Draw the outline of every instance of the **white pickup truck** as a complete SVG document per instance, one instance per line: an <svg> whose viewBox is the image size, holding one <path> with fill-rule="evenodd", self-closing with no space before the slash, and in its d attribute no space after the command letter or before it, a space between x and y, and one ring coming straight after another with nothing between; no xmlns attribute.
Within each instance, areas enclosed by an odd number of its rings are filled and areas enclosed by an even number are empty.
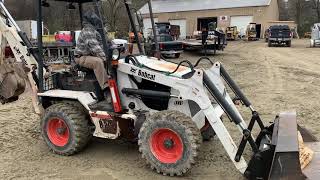
<svg viewBox="0 0 320 180"><path fill-rule="evenodd" d="M320 23L317 23L313 25L311 29L312 29L310 44L310 47L317 47L315 46L320 45Z"/></svg>

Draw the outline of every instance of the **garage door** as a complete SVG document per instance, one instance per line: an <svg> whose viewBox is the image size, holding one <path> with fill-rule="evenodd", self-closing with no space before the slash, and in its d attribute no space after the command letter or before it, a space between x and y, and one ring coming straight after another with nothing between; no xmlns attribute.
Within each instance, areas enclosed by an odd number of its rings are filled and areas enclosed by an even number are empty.
<svg viewBox="0 0 320 180"><path fill-rule="evenodd" d="M143 18L144 28L144 35L146 39L148 37L148 33L150 30L151 28L152 30L151 18L145 18L144 20ZM154 21L155 23L158 22L158 18L154 18Z"/></svg>
<svg viewBox="0 0 320 180"><path fill-rule="evenodd" d="M233 26L237 26L238 30L239 32L240 30L241 35L245 35L246 29L248 25L252 22L253 22L253 16L233 16L231 17L231 21L230 25Z"/></svg>
<svg viewBox="0 0 320 180"><path fill-rule="evenodd" d="M169 20L170 24L173 25L179 25L180 27L180 39L186 39L186 30L187 32L186 20L181 20L182 19L178 20Z"/></svg>

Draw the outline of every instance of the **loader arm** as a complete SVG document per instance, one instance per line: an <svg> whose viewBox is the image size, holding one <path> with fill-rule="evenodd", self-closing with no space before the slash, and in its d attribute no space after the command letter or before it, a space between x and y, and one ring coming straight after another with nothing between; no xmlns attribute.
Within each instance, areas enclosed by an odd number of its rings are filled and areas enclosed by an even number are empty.
<svg viewBox="0 0 320 180"><path fill-rule="evenodd" d="M193 67L181 67L173 73L167 73L173 71L177 65L167 62L143 56L137 56L135 60L130 61L120 60L118 69L118 74L125 74L147 80L170 87L176 90L174 94L166 93L157 93L156 96L171 96L180 100L191 100L198 104L227 153L230 159L237 169L249 179L304 179L305 176L310 177L320 177L320 173L314 169L319 169L319 153L315 152L315 158L307 154L305 155L308 159L306 170L302 171L300 160L302 156L300 152L300 141L298 147L298 129L296 117L296 113L281 113L270 125L265 126L257 111L256 111L251 103L224 68L221 63L217 62L209 69L193 69ZM220 108L238 128L242 139L238 146L234 141L221 118ZM252 117L249 121L248 125L242 116L231 96L227 91L227 86L231 89L237 100L239 100L252 112ZM122 93L152 96L156 92L148 92L138 89L128 89L129 82L125 83L118 83ZM242 155L248 143L252 150L252 155L248 163ZM255 123L257 123L260 129L258 137L254 137L252 133ZM213 105L209 94L213 97L218 107ZM306 138L307 131L302 131L302 138ZM319 146L319 142L313 142L312 146ZM124 100L123 102L133 102L130 100ZM122 78L120 82L125 82Z"/></svg>
<svg viewBox="0 0 320 180"><path fill-rule="evenodd" d="M35 80L36 76L36 70L38 66L38 63L35 58L35 51L31 53L31 44L28 40L26 36L22 33L20 29L4 5L2 1L0 1L0 9L1 13L0 18L0 25L1 47L3 51L7 43L12 50L13 53L16 60L13 64L7 64L4 60L3 52L0 61L0 67L5 70L0 71L0 75L4 80L8 75L8 73L14 74L18 74L25 73L26 80L27 84L31 87L31 95L34 109L37 114L40 114L39 101L37 95L38 89ZM10 92L7 94L11 94L18 97L18 96L24 92L24 87L19 86L15 87L18 84L17 79L13 78L11 80L5 81L0 82L0 87L13 87L5 89L8 91L16 91L14 92ZM15 68L15 66L19 66L19 64L23 66L26 71L22 72L17 72L19 68ZM0 91L0 97L6 92ZM5 99L13 98L15 97L5 97ZM8 72L8 68L10 68L10 72Z"/></svg>

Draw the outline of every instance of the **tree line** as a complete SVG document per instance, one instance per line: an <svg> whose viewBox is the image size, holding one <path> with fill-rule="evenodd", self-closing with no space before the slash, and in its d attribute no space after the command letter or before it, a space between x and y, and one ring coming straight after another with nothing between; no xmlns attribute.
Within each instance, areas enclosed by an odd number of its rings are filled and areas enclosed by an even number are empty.
<svg viewBox="0 0 320 180"><path fill-rule="evenodd" d="M51 34L57 31L70 30L81 30L80 17L79 12L77 4L74 4L76 9L69 11L67 7L68 3L62 2L48 1L51 7L43 7L43 15L44 25L49 29ZM102 2L101 10L104 22L109 32L118 32L116 33L119 37L123 37L127 36L130 29L128 17L124 4L122 0L107 0ZM37 14L37 1L33 0L5 0L5 4L11 13L15 20L36 20ZM132 5L130 6L134 9L140 9L148 0L132 0ZM84 10L93 10L93 3L85 3L84 6Z"/></svg>
<svg viewBox="0 0 320 180"><path fill-rule="evenodd" d="M306 32L310 32L310 30L311 26L315 23L320 23L320 0L279 0L280 14L280 20L290 20L295 21L298 25L298 31L300 35L302 35Z"/></svg>

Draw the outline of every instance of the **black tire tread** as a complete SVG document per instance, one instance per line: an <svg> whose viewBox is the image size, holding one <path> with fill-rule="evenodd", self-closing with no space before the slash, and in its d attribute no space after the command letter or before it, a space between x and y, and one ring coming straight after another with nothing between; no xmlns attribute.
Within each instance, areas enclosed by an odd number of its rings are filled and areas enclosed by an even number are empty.
<svg viewBox="0 0 320 180"><path fill-rule="evenodd" d="M288 41L287 44L288 47L291 47L291 41Z"/></svg>
<svg viewBox="0 0 320 180"><path fill-rule="evenodd" d="M139 150L142 154L142 158L146 159L147 164L149 164L151 168L157 171L157 173L165 175L176 176L174 175L180 176L188 172L191 168L191 167L195 162L198 152L200 146L202 142L202 139L200 131L190 117L180 112L176 111L162 111L154 114L146 120L140 130L139 137L138 146L139 144ZM164 167L161 163L156 164L151 160L149 156L153 156L149 151L147 147L150 146L144 140L144 134L148 134L146 132L150 130L151 124L156 121L172 121L173 124L177 125L181 125L185 127L186 131L186 137L190 137L190 141L192 154L188 161L187 161L178 168L169 168Z"/></svg>
<svg viewBox="0 0 320 180"><path fill-rule="evenodd" d="M70 103L56 103L58 104L54 104L48 108L47 107L46 113L44 117L46 117L51 114L50 113L60 112L64 115L62 116L68 117L69 121L68 121L73 128L75 133L74 142L75 143L71 143L70 148L69 146L68 151L62 152L57 151L52 148L49 146L52 151L57 154L65 156L69 156L75 154L83 149L87 144L91 136L88 126L88 121L84 112L79 109L80 108L75 105ZM43 134L43 136L44 138L45 134ZM42 133L44 133L43 129ZM42 124L41 127L43 127Z"/></svg>

